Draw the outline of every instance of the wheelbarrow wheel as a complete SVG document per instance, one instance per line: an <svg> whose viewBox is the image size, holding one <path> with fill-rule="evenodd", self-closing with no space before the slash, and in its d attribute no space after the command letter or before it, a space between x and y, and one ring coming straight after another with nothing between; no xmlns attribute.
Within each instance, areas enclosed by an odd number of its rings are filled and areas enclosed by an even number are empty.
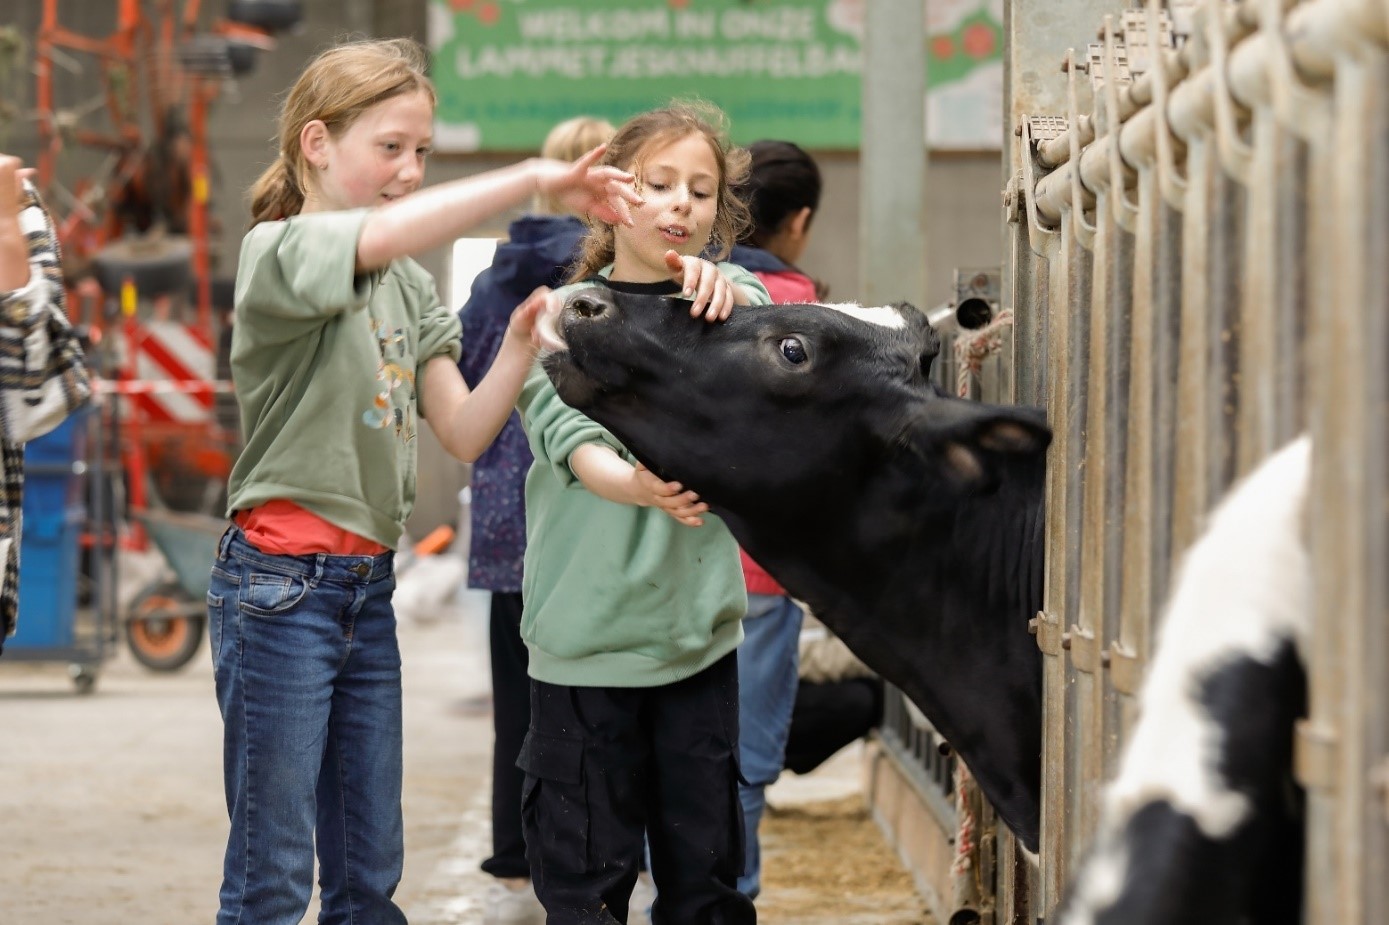
<svg viewBox="0 0 1389 925"><path fill-rule="evenodd" d="M132 602L126 624L126 639L133 656L142 666L157 671L174 671L186 665L198 651L202 641L206 620L204 616L188 616L190 597L177 583L163 583L144 589Z"/></svg>

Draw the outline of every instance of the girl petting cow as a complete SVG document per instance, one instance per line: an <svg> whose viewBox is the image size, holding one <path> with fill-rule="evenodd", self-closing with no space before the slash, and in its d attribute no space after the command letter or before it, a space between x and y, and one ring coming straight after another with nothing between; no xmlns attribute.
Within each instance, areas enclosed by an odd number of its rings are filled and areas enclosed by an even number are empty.
<svg viewBox="0 0 1389 925"><path fill-rule="evenodd" d="M754 903L736 888L743 866L743 834L738 815L738 679L736 656L747 602L736 541L694 494L647 471L612 434L562 401L539 365L524 385L519 405L535 459L525 493L528 525L522 633L530 652L531 724L518 762L526 773L523 817L532 881L551 924L624 922L646 835L657 895L652 921L755 923ZM606 220L592 226L573 277L577 284L687 298L691 314L713 322L727 317L735 304L768 303L767 291L749 271L701 258L706 251L725 256L748 218L734 191L746 175L748 155L728 142L718 111L681 104L639 115L620 127L602 161L633 174L643 202L633 208L630 227Z"/></svg>

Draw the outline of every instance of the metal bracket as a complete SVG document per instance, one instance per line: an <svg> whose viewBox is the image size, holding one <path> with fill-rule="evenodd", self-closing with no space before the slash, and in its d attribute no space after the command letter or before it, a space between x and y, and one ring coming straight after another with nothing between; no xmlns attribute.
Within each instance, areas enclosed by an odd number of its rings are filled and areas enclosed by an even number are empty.
<svg viewBox="0 0 1389 925"><path fill-rule="evenodd" d="M1296 724L1294 747L1294 766L1296 778L1307 788L1324 791L1336 791L1336 784L1339 747L1339 739L1335 730L1305 718Z"/></svg>
<svg viewBox="0 0 1389 925"><path fill-rule="evenodd" d="M1123 46L1115 35L1112 15L1105 15L1102 33L1101 57L1107 71L1112 68L1116 73L1122 72L1122 79L1105 81L1101 89L1101 98L1104 104L1107 135L1104 141L1109 169L1111 215L1118 226L1134 234L1137 228L1138 206L1130 201L1125 183L1125 165L1120 150L1121 125L1119 113L1119 83L1133 81L1128 72Z"/></svg>
<svg viewBox="0 0 1389 925"><path fill-rule="evenodd" d="M1067 118L1058 116L1028 116L1028 125L1032 146L1039 147L1046 142L1062 136L1068 129L1069 124Z"/></svg>
<svg viewBox="0 0 1389 925"><path fill-rule="evenodd" d="M1097 228L1085 220L1080 167L1081 151L1079 139L1075 133L1070 133L1068 137L1070 150L1069 164L1063 169L1069 170L1071 208L1067 217L1071 223L1072 236L1086 251L1093 251ZM1067 119L1078 122L1079 114L1076 73L1077 69L1074 49L1068 49L1065 60L1067 80Z"/></svg>
<svg viewBox="0 0 1389 925"><path fill-rule="evenodd" d="M1240 129L1242 106L1233 98L1228 77L1228 60L1231 47L1235 39L1230 33L1221 17L1213 12L1206 19L1206 37L1211 56L1210 69L1214 84L1212 92L1214 103L1217 149L1224 167L1231 176L1247 185L1249 179L1253 154L1251 146L1243 140Z"/></svg>
<svg viewBox="0 0 1389 925"><path fill-rule="evenodd" d="M1029 246L1037 256L1046 256L1046 240L1053 240L1057 230L1042 225L1035 201L1036 179L1037 142L1033 133L1034 125L1038 126L1045 132L1055 132L1054 138L1066 131L1066 120L1058 117L1042 116L1031 117L1023 116L1020 120L1018 128L1021 138L1018 153L1022 171L1022 181L1020 193L1021 205L1027 217Z"/></svg>
<svg viewBox="0 0 1389 925"><path fill-rule="evenodd" d="M1072 665L1079 671L1094 674L1100 669L1099 644L1093 632L1074 623L1070 630L1062 636L1062 647L1070 652Z"/></svg>
<svg viewBox="0 0 1389 925"><path fill-rule="evenodd" d="M1004 219L1007 224L1016 224L1024 220L1025 212L1025 193L1023 189L1023 174L1020 169L1017 174L1010 178L1003 192Z"/></svg>
<svg viewBox="0 0 1389 925"><path fill-rule="evenodd" d="M1038 648L1046 655L1060 656L1062 649L1062 639L1063 635L1060 621L1050 616L1044 611L1039 611L1036 617L1030 620L1028 626L1029 632L1036 636Z"/></svg>
<svg viewBox="0 0 1389 925"><path fill-rule="evenodd" d="M1159 188L1165 202L1174 209L1180 209L1184 206L1186 183L1185 178L1177 172L1173 147L1173 138L1167 117L1167 104L1168 90L1164 74L1158 74L1152 82L1153 94L1152 110L1156 116L1155 132ZM1156 63L1163 52L1160 40L1158 0L1146 0L1144 12L1150 57ZM1174 37L1177 18L1177 4L1173 3L1172 8Z"/></svg>
<svg viewBox="0 0 1389 925"><path fill-rule="evenodd" d="M1114 641L1101 654L1101 663L1109 671L1113 688L1124 694L1137 695L1142 678L1142 665L1137 656L1120 642Z"/></svg>
<svg viewBox="0 0 1389 925"><path fill-rule="evenodd" d="M1124 38L1129 73L1134 78L1138 78L1153 68L1156 63L1151 50L1153 44L1149 38L1147 16L1143 9L1129 9L1122 12L1120 22L1120 31ZM1160 49L1175 49L1176 43L1172 28L1172 19L1165 8L1157 12L1158 31L1156 44Z"/></svg>
<svg viewBox="0 0 1389 925"><path fill-rule="evenodd" d="M1125 42L1116 37L1114 41L1114 51L1115 63L1112 69L1108 67L1105 58L1105 45L1101 42L1087 44L1087 60L1084 67L1090 78L1093 92L1097 92L1109 82L1116 85L1131 84L1133 80L1128 61L1128 54Z"/></svg>

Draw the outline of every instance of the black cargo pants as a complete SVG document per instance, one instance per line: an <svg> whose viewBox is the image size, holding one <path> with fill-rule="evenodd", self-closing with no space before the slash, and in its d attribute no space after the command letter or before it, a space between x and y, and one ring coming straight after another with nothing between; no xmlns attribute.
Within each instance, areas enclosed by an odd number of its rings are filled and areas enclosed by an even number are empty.
<svg viewBox="0 0 1389 925"><path fill-rule="evenodd" d="M757 920L753 903L735 888L743 866L743 831L737 787L738 693L735 652L703 671L678 683L652 688L568 687L531 680L531 724L518 763L525 776L522 816L532 880L550 925L606 925L625 921L643 850L643 836L649 833L652 874L659 894L652 912L653 925L751 925Z"/></svg>

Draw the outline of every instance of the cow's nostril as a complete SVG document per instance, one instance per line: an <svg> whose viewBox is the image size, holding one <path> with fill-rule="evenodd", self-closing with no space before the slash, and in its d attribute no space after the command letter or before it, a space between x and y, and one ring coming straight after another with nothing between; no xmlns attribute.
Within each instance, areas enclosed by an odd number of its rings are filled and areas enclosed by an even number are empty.
<svg viewBox="0 0 1389 925"><path fill-rule="evenodd" d="M587 296L577 296L570 302L570 306L583 318L592 318L600 316L606 311L606 304L598 299Z"/></svg>

